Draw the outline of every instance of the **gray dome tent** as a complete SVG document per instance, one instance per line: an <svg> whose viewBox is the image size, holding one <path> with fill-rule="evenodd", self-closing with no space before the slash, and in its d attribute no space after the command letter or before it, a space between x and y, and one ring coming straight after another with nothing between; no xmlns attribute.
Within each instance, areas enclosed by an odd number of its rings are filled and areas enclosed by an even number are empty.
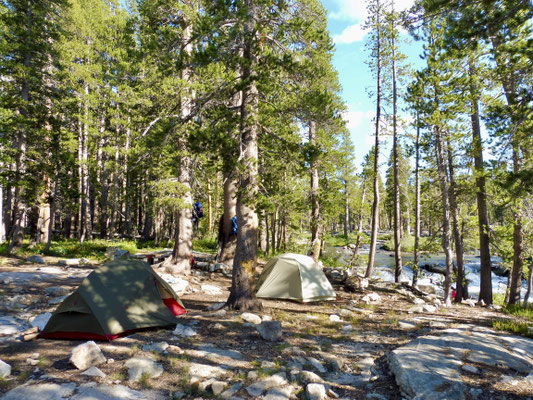
<svg viewBox="0 0 533 400"><path fill-rule="evenodd" d="M260 298L268 298L287 299L302 302L309 302L327 300L336 300L336 294L331 284L323 272L320 266L310 257L297 254L288 253L271 258L265 266L261 275L256 285L256 296Z"/></svg>

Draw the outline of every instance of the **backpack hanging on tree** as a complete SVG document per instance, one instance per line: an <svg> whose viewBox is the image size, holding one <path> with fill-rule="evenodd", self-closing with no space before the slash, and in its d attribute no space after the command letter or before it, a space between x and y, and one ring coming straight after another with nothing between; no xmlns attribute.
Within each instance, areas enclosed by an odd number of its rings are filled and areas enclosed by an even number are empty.
<svg viewBox="0 0 533 400"><path fill-rule="evenodd" d="M235 215L232 219L232 228L230 234L231 235L237 235L238 228L237 223L237 218Z"/></svg>
<svg viewBox="0 0 533 400"><path fill-rule="evenodd" d="M197 218L201 218L204 217L204 212L203 214L202 206L200 202L195 202L194 204L194 208Z"/></svg>

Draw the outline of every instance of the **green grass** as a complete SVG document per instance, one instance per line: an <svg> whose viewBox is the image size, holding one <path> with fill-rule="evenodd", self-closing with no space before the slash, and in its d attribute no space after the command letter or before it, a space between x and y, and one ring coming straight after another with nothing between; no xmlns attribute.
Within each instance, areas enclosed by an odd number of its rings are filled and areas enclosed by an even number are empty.
<svg viewBox="0 0 533 400"><path fill-rule="evenodd" d="M516 319L499 319L492 321L493 328L500 330L509 331L522 336L533 338L533 333L529 332L529 328L533 327L533 306L524 307L520 305L512 305L508 304L503 308L503 312L509 315L516 317Z"/></svg>
<svg viewBox="0 0 533 400"><path fill-rule="evenodd" d="M22 257L26 257L33 254L47 255L64 258L85 258L97 261L102 261L106 259L106 249L110 247L119 247L130 252L131 254L136 253L140 250L148 248L153 251L160 250L164 248L156 246L152 243L144 243L127 240L111 240L98 239L86 241L81 245L77 239L63 239L65 240L53 241L51 243L50 249L46 254L45 250L46 244L43 243L35 245L33 248L29 248L29 241L25 241L22 248L14 250L13 254ZM0 247L0 254L5 254L7 249L7 244L3 243Z"/></svg>
<svg viewBox="0 0 533 400"><path fill-rule="evenodd" d="M193 250L200 252L216 254L216 253L218 249L218 242L216 238L212 238L206 237L208 238L204 238L193 240Z"/></svg>

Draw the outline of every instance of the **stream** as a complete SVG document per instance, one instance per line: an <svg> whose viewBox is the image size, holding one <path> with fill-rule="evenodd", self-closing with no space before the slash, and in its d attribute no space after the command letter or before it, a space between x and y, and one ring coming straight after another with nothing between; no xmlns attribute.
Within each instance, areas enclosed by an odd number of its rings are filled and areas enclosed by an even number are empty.
<svg viewBox="0 0 533 400"><path fill-rule="evenodd" d="M373 276L390 282L394 282L394 252L381 249L378 249L376 252ZM480 285L480 259L476 255L465 255L465 272L469 285L468 290L471 297L477 299L479 295ZM421 267L419 271L419 284L426 285L431 285L435 288L436 294L443 296L443 286L444 276L439 273L429 271ZM499 265L501 261L501 257L492 257L493 268L492 277L492 286L493 294L505 294L507 286L508 277L497 275L494 271L494 265ZM412 282L413 271L407 265L413 261L413 253L402 253L402 258L403 266L402 270L401 281ZM430 255L423 255L420 259L420 265L429 264L433 264L445 267L445 255L442 253ZM338 247L325 250L333 251L341 262L348 264L352 256L352 250ZM521 300L525 295L527 287L527 281L523 279L521 293ZM369 251L369 245L363 245L360 250L360 254L368 255ZM359 273L364 273L366 265L359 267Z"/></svg>

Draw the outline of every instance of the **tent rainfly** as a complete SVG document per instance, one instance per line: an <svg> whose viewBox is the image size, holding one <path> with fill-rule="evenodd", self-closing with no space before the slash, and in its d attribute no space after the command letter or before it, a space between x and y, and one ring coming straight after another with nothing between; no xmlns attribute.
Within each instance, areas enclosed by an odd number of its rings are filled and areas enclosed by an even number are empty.
<svg viewBox="0 0 533 400"><path fill-rule="evenodd" d="M176 316L186 313L184 306L170 285L165 281L147 264L141 261L125 259L104 264L85 278L76 291L66 298L57 308L40 334L41 338L64 339L78 339L111 340L138 330L149 328L172 326L178 322Z"/></svg>
<svg viewBox="0 0 533 400"><path fill-rule="evenodd" d="M288 299L303 302L309 302L327 300L336 300L336 294L331 284L323 272L320 266L310 257L297 254L287 253L270 259L265 266L261 275L256 284L256 296L260 298L269 298Z"/></svg>

